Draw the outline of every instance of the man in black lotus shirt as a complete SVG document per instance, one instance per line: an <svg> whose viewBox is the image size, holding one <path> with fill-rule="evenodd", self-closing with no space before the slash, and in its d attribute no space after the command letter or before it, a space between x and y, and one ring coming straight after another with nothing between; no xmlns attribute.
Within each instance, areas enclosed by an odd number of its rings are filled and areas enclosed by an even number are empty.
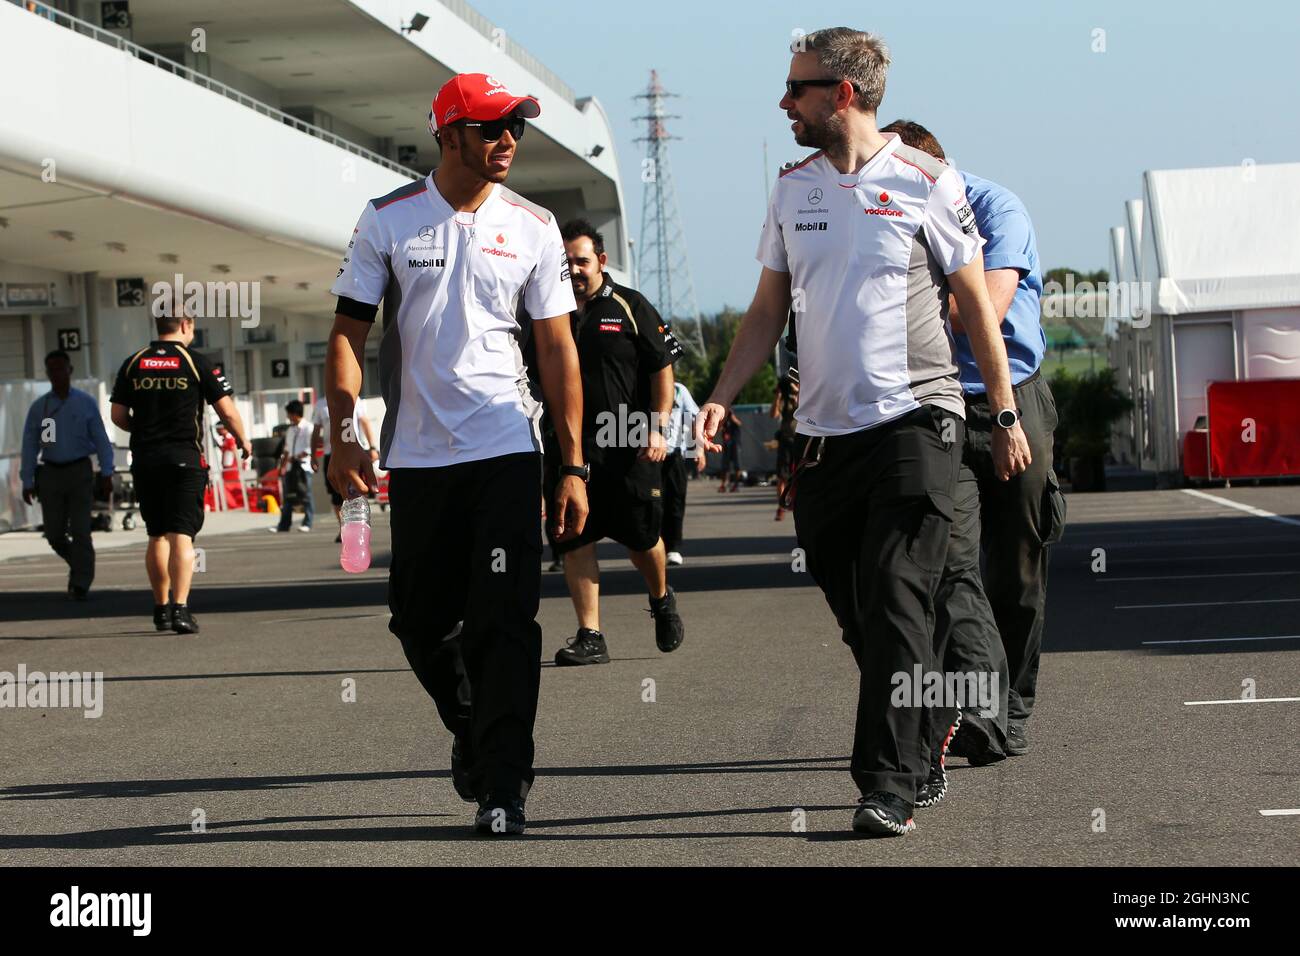
<svg viewBox="0 0 1300 956"><path fill-rule="evenodd" d="M585 220L573 220L561 228L578 309L572 317L583 386L583 454L590 467L587 522L581 534L568 540L552 542L555 553L564 557L564 573L578 619L578 633L555 656L557 666L608 663L609 654L599 621L599 571L595 542L608 537L627 547L630 559L645 578L658 648L669 653L682 643L684 629L673 590L666 585L666 553L660 535L662 516L661 468L667 452L665 439L674 393L672 363L682 353L666 322L639 292L616 284L602 270L607 261L601 234ZM547 465L547 500L557 479L554 468Z"/></svg>
<svg viewBox="0 0 1300 956"><path fill-rule="evenodd" d="M154 598L155 629L190 635L200 630L187 605L193 570L193 541L204 522L203 497L208 478L204 449L204 402L211 404L238 444L246 461L253 453L232 397L233 392L224 375L200 354L188 350L194 336L194 319L180 316L177 312L155 318L158 338L126 360L119 371L111 397L111 416L115 426L130 433L133 484L149 539L145 562Z"/></svg>

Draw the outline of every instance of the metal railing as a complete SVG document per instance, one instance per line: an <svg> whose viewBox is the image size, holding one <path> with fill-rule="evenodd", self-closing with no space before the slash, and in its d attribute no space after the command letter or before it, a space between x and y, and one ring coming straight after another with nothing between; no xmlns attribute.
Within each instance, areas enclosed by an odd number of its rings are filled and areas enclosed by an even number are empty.
<svg viewBox="0 0 1300 956"><path fill-rule="evenodd" d="M402 165L346 139L304 121L251 97L240 91L95 25L48 6L28 0L8 0L13 4L80 34L102 42L147 63L227 98L259 113L390 170L413 179L421 179L424 174Z"/></svg>
<svg viewBox="0 0 1300 956"><path fill-rule="evenodd" d="M571 105L576 105L576 96L573 90L539 60L511 38L503 29L499 28L471 6L464 0L438 0L438 2L499 47L511 57L540 79L542 83L565 99ZM503 43L497 38L503 38Z"/></svg>

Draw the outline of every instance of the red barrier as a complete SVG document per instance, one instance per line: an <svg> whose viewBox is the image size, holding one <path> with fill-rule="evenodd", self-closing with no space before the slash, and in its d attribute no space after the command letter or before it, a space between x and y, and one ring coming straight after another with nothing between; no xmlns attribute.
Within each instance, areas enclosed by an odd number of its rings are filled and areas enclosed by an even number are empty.
<svg viewBox="0 0 1300 956"><path fill-rule="evenodd" d="M1245 478L1295 476L1300 475L1300 378L1209 383L1207 390L1211 475L1215 478Z"/></svg>

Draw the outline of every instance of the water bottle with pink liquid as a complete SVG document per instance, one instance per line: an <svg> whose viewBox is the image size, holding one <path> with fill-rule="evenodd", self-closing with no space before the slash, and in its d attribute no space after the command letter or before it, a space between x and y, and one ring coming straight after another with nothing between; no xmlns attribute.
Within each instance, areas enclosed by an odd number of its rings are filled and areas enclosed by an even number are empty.
<svg viewBox="0 0 1300 956"><path fill-rule="evenodd" d="M365 496L357 496L346 500L341 509L341 536L340 565L346 572L355 574L364 572L369 568L371 560L370 545L371 533L369 504Z"/></svg>

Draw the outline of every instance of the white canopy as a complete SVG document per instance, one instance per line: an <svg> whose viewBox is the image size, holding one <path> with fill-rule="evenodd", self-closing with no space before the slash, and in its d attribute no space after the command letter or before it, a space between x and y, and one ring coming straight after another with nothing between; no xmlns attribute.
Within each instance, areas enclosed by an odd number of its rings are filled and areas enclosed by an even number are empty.
<svg viewBox="0 0 1300 956"><path fill-rule="evenodd" d="M1300 306L1300 163L1258 165L1248 162L1238 166L1192 169L1147 171L1144 176L1144 206L1137 266L1143 280L1153 283L1153 311L1166 314Z"/></svg>

